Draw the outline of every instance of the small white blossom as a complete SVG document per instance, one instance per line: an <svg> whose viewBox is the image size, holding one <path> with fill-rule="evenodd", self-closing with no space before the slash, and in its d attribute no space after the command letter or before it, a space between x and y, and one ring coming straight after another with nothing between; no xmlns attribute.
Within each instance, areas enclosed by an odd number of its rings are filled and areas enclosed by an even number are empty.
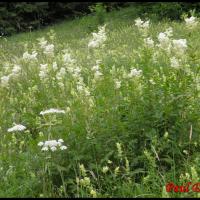
<svg viewBox="0 0 200 200"><path fill-rule="evenodd" d="M173 47L175 51L177 54L182 54L180 55L184 54L184 53L187 48L187 40L185 39L177 39L179 40L175 40L171 41L173 42Z"/></svg>
<svg viewBox="0 0 200 200"><path fill-rule="evenodd" d="M63 146L60 147L61 150L66 150L67 148L67 147L63 145Z"/></svg>
<svg viewBox="0 0 200 200"><path fill-rule="evenodd" d="M178 59L177 59L174 57L173 57L170 59L171 67L175 68L179 68L180 65Z"/></svg>
<svg viewBox="0 0 200 200"><path fill-rule="evenodd" d="M96 71L94 75L94 78L97 79L103 75L100 71Z"/></svg>
<svg viewBox="0 0 200 200"><path fill-rule="evenodd" d="M53 62L53 67L52 67L55 72L57 69L58 69L57 64L56 62Z"/></svg>
<svg viewBox="0 0 200 200"><path fill-rule="evenodd" d="M103 173L107 173L109 169L109 167L108 166L104 166L102 170Z"/></svg>
<svg viewBox="0 0 200 200"><path fill-rule="evenodd" d="M37 60L37 52L35 51L33 51L32 54L30 54L27 52L26 51L23 55L23 59L26 60L30 61L35 60Z"/></svg>
<svg viewBox="0 0 200 200"><path fill-rule="evenodd" d="M51 56L54 54L54 45L52 44L48 44L50 45L46 45L44 48L44 54Z"/></svg>
<svg viewBox="0 0 200 200"><path fill-rule="evenodd" d="M64 142L63 139L59 139L58 142L63 143Z"/></svg>
<svg viewBox="0 0 200 200"><path fill-rule="evenodd" d="M43 146L44 144L44 142L40 142L39 141L38 146Z"/></svg>
<svg viewBox="0 0 200 200"><path fill-rule="evenodd" d="M44 151L48 151L48 147L44 147L40 150Z"/></svg>
<svg viewBox="0 0 200 200"><path fill-rule="evenodd" d="M149 36L148 38L144 38L144 41L147 46L147 47L152 48L154 47L154 42Z"/></svg>
<svg viewBox="0 0 200 200"><path fill-rule="evenodd" d="M190 29L191 29L197 26L198 22L196 17L192 16L189 18L185 18L186 26L187 27Z"/></svg>
<svg viewBox="0 0 200 200"><path fill-rule="evenodd" d="M150 20L144 21L143 21L139 18L138 17L135 21L135 27L136 25L139 29L140 30L141 30L144 36L146 35L149 28Z"/></svg>
<svg viewBox="0 0 200 200"><path fill-rule="evenodd" d="M115 89L119 89L121 86L121 81L117 80L115 80Z"/></svg>
<svg viewBox="0 0 200 200"><path fill-rule="evenodd" d="M54 151L53 152L57 150L58 149L54 146L50 148L52 150L50 151Z"/></svg>
<svg viewBox="0 0 200 200"><path fill-rule="evenodd" d="M141 76L142 72L142 70L138 70L134 68L132 69L131 70L131 71L128 75L129 78L136 77L137 77Z"/></svg>
<svg viewBox="0 0 200 200"><path fill-rule="evenodd" d="M7 87L9 85L10 75L6 76L1 77L1 84L3 87Z"/></svg>
<svg viewBox="0 0 200 200"><path fill-rule="evenodd" d="M12 70L12 75L11 73L12 76L17 77L19 74L21 70L21 67L18 65L14 65L13 69Z"/></svg>

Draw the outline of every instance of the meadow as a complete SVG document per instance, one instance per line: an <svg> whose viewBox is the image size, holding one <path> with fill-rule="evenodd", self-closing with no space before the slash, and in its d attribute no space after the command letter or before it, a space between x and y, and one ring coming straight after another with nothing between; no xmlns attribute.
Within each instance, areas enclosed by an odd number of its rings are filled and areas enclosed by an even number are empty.
<svg viewBox="0 0 200 200"><path fill-rule="evenodd" d="M131 7L105 14L104 21L99 24L97 18L89 15L32 32L23 33L8 37L0 37L0 174L1 178L0 187L0 197L199 197L199 190L195 192L190 188L188 192L174 191L166 192L166 184L171 182L180 186L190 182L194 184L200 182L200 158L199 154L200 128L200 45L199 40L200 24L199 19L189 15L181 21L154 21L150 18L142 19L134 15L134 8Z"/></svg>

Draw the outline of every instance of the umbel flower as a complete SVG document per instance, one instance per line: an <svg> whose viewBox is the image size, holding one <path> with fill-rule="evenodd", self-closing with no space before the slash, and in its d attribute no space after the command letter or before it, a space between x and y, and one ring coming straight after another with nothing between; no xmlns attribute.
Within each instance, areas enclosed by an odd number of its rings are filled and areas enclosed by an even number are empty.
<svg viewBox="0 0 200 200"><path fill-rule="evenodd" d="M41 111L40 114L43 115L56 113L60 113L65 114L65 111L63 110L52 108L49 109L44 111Z"/></svg>
<svg viewBox="0 0 200 200"><path fill-rule="evenodd" d="M67 148L68 147L62 144L64 142L63 139L59 139L58 141L56 140L50 140L43 142L39 142L38 145L39 146L43 148L40 150L44 151L48 151L50 150L54 152L55 151L59 149L62 150L66 150Z"/></svg>
<svg viewBox="0 0 200 200"><path fill-rule="evenodd" d="M20 124L16 124L16 125L12 127L7 130L9 132L15 132L20 131L20 132L25 130L26 128L26 127Z"/></svg>

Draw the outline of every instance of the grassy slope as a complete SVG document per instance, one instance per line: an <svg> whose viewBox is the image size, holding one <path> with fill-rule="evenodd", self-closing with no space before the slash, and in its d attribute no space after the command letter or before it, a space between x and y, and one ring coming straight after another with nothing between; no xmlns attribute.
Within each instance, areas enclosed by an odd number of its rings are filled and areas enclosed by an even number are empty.
<svg viewBox="0 0 200 200"><path fill-rule="evenodd" d="M39 128L43 122L38 116L39 111L52 107L65 108L69 105L72 112L71 117L58 118L62 123L51 130L56 138L63 138L69 146L69 153L59 155L55 162L65 167L66 172L67 192L49 190L44 196L59 196L66 195L86 196L90 195L85 190L77 192L75 184L75 176L78 172L78 163L84 163L87 170L93 170L98 180L93 180L93 186L99 192L99 196L162 196L162 187L169 181L178 181L180 173L190 172L190 165L197 167L193 157L187 157L181 152L188 147L188 137L191 124L193 125L194 138L199 142L199 117L198 94L190 75L168 70L169 60L164 54L160 57L159 64L153 64L149 58L151 54L143 50L143 39L134 24L135 14L134 8L130 7L119 11L114 11L106 15L106 20L108 32L108 37L105 49L93 53L88 51L87 45L96 22L94 17L88 16L30 33L24 33L8 38L6 43L3 38L0 43L2 47L0 53L2 69L6 62L13 63L14 56L21 57L25 50L22 46L27 42L30 50L36 48L36 38L45 36L53 28L56 33L56 38L53 42L55 46L55 51L58 55L62 49L70 48L79 65L87 69L93 66L97 59L103 59L102 69L105 75L105 81L98 85L94 92L97 107L93 110L88 109L87 100L76 99L69 93L73 86L68 86L73 80L66 81L66 91L62 91L50 81L48 85L42 85L37 75L38 71L37 66L31 66L23 65L24 75L18 82L18 84L12 83L12 90L1 89L0 124L1 128L0 132L3 136L1 143L1 156L0 160L2 167L1 174L4 180L0 186L0 196L37 196L42 194L42 185L44 188L42 165L45 163L37 145L39 141L47 137L38 135L39 131L48 132L48 128ZM159 32L165 31L170 25L174 30L174 38L187 38L189 49L188 54L190 58L199 58L200 54L198 39L198 28L192 34L184 30L184 24L173 22L152 23L149 33L155 41ZM124 84L121 90L121 94L115 91L112 86L112 78L109 74L113 64L119 71L123 67L128 70L132 67L142 69L145 77L143 81L128 85ZM114 163L112 169L118 166L124 167L124 160L117 160L115 142L121 142L126 155L130 162L131 174L119 177L103 175L99 172L106 163L107 158L112 159ZM14 146L14 139L6 133L7 128L12 126L13 121L24 123L31 131L25 136L15 136L18 140ZM162 163L158 163L148 142L157 149L162 159ZM154 69L162 66L164 71L158 70L160 74L164 74L168 81L156 76ZM54 177L54 184L60 184L60 176L53 167ZM39 63L52 63L51 59L40 57ZM187 62L195 67L191 70L198 71L198 61ZM87 78L88 70L84 74L88 86L92 88L91 79ZM171 136L168 142L162 137L167 130ZM151 77L155 79L156 86L151 87L148 81ZM92 140L85 139L88 132L96 135ZM194 159L198 152L194 146ZM6 72L0 69L1 75ZM131 101L126 102L125 96ZM24 140L24 146L19 142ZM18 142L22 145L19 149ZM146 147L148 152L143 152ZM137 53L141 52L141 58ZM181 156L183 162L179 162ZM175 197L181 194L174 194Z"/></svg>

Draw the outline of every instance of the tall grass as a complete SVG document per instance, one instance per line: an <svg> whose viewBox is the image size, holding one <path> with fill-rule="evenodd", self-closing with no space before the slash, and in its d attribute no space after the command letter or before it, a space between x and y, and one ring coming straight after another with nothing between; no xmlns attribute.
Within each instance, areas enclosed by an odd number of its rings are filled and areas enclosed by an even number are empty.
<svg viewBox="0 0 200 200"><path fill-rule="evenodd" d="M0 76L1 80L0 89L0 132L1 136L0 149L0 172L2 179L0 186L0 197L197 197L199 193L193 192L186 193L166 192L165 185L170 182L181 185L191 180L196 184L199 180L199 131L200 123L199 110L200 80L199 71L200 61L199 26L189 29L184 22L162 22L157 23L150 21L146 27L135 26L134 8L130 7L119 11L106 14L105 19L106 24L99 37L99 46L94 48L88 47L89 42L94 41L90 26L96 26L96 16L88 16L39 31L14 36L10 38L0 38ZM42 151L39 142L63 139L67 149ZM159 41L158 35L171 26L173 31L166 45ZM188 47L180 49L173 47L173 40L186 39ZM21 124L27 128L23 131L7 132L9 128L14 127L13 123ZM60 109L65 112L41 115L40 112L51 108ZM154 43L145 43L145 39L150 37ZM179 65L173 63L174 56Z"/></svg>

